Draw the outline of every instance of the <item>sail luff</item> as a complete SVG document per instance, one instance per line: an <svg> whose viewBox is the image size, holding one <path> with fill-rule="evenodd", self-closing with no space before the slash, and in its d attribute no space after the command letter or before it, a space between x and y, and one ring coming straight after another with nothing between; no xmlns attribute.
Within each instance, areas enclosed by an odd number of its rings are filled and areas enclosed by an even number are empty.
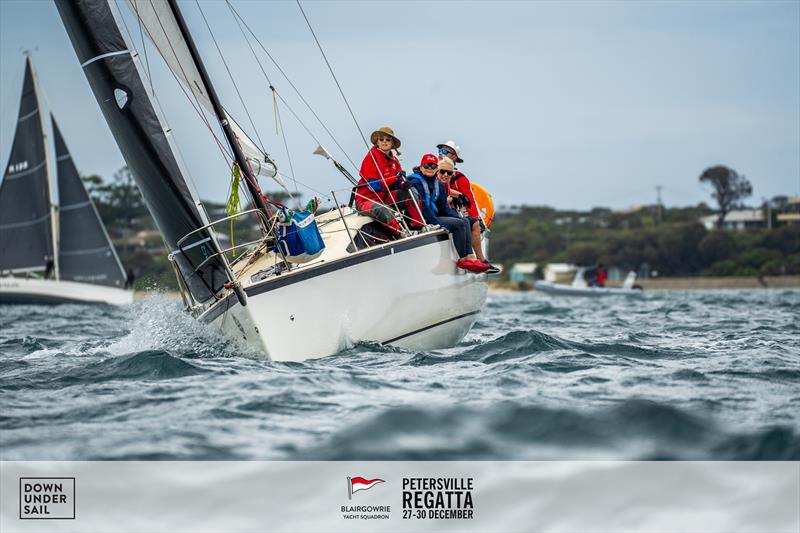
<svg viewBox="0 0 800 533"><path fill-rule="evenodd" d="M45 161L45 165L47 177L47 187L48 201L50 205L52 249L53 249L52 259L54 267L54 276L56 280L60 280L60 271L58 233L58 211L57 206L53 199L54 197L54 173L50 153L46 124L41 108L42 97L39 96L43 94L39 88L38 77L32 61L31 55L27 52L26 57L31 70L33 85L39 111L39 118L42 135L42 142L44 146Z"/></svg>
<svg viewBox="0 0 800 533"><path fill-rule="evenodd" d="M151 213L194 299L199 302L205 302L222 292L225 284L234 278L211 232L207 228L203 211L199 207L171 134L153 97L137 54L122 28L122 22L114 0L56 0L56 6L97 101ZM190 237L178 245L188 234Z"/></svg>
<svg viewBox="0 0 800 533"><path fill-rule="evenodd" d="M60 272L58 256L58 212L56 204L54 200L54 175L50 153L50 149L44 115L41 108L42 102L42 93L39 87L38 78L30 53L26 53L26 58L30 69L35 97L37 102L38 114L40 124L42 143L44 147L45 166L47 178L47 185L46 189L50 215L50 226L52 252L51 259L53 263L54 276L56 280L60 279Z"/></svg>
<svg viewBox="0 0 800 533"><path fill-rule="evenodd" d="M26 57L19 107L11 149L0 186L0 273L32 272L41 271L48 272L54 252L52 230L53 208L49 186L48 162L42 122L35 116L41 113L39 97L35 88L32 61Z"/></svg>

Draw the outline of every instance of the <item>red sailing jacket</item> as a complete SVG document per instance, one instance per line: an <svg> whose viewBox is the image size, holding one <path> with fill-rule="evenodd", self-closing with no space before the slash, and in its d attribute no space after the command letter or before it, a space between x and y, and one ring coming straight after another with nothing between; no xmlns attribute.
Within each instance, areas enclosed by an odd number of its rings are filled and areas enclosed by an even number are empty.
<svg viewBox="0 0 800 533"><path fill-rule="evenodd" d="M456 171L450 181L451 188L467 196L470 202L470 205L467 209L469 216L480 219L477 204L470 186L470 182L466 176L460 171Z"/></svg>
<svg viewBox="0 0 800 533"><path fill-rule="evenodd" d="M392 201L387 192L396 182L396 174L401 171L401 164L395 155L391 152L387 155L374 146L365 157L362 163L360 173L361 178L358 183L356 200L359 205L366 201L371 200L390 205ZM376 168L375 161L378 165Z"/></svg>

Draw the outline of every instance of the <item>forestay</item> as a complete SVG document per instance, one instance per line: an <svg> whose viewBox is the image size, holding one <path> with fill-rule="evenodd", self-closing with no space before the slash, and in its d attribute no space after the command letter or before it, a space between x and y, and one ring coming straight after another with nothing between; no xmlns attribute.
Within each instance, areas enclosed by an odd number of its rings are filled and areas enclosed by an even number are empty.
<svg viewBox="0 0 800 533"><path fill-rule="evenodd" d="M42 123L31 60L27 58L22 94L14 139L8 163L5 168L3 181L0 185L0 273L46 270L48 261L53 261L52 218L46 152Z"/></svg>
<svg viewBox="0 0 800 533"><path fill-rule="evenodd" d="M94 205L87 192L65 143L55 120L51 114L52 128L55 143L57 176L59 199L59 242L58 251L60 275L61 279L123 288L126 276Z"/></svg>

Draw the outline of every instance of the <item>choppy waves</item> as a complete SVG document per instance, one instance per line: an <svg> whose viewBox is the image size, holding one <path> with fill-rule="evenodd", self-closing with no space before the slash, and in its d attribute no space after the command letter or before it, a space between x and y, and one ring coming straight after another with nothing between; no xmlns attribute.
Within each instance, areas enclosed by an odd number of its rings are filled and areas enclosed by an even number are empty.
<svg viewBox="0 0 800 533"><path fill-rule="evenodd" d="M366 344L322 360L294 363L262 362L182 313L176 301L155 297L125 309L73 305L0 307L0 448L3 459L764 459L800 459L800 292L764 290L697 293L652 293L636 301L560 299L534 294L493 295L470 335L456 348L424 353Z"/></svg>

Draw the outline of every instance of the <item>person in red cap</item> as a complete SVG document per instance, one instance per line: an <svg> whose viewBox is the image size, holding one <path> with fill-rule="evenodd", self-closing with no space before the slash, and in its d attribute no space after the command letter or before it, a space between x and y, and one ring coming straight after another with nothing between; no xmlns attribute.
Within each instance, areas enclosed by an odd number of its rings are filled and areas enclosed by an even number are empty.
<svg viewBox="0 0 800 533"><path fill-rule="evenodd" d="M414 172L407 178L412 187L418 192L420 206L425 222L431 225L438 225L446 229L452 236L452 241L459 257L456 263L456 267L475 273L484 272L489 268L477 260L472 248L469 227L467 220L461 217L447 204L447 192L444 184L437 179L437 174L453 173L453 164L448 158L441 161L433 154L425 154L422 158L420 166L414 168Z"/></svg>
<svg viewBox="0 0 800 533"><path fill-rule="evenodd" d="M480 216L477 203L474 197L469 179L460 171L456 169L449 182L449 193L453 207L458 211L464 210L471 229L472 246L479 261L486 264L489 273L498 273L500 270L489 262L484 256L481 241L481 235L486 229ZM463 163L460 153L460 148L452 139L444 143L436 145L439 151L439 158L448 158L457 163Z"/></svg>
<svg viewBox="0 0 800 533"><path fill-rule="evenodd" d="M417 207L417 199L410 196L416 192L409 192L407 184L399 160L393 152L400 148L401 142L390 127L382 127L372 133L371 140L373 146L363 160L360 172L360 179L356 187L355 194L357 210L364 215L369 216L386 226L395 236L402 236L404 232L396 217L395 207L408 217L410 229L418 229L424 226L423 218Z"/></svg>

